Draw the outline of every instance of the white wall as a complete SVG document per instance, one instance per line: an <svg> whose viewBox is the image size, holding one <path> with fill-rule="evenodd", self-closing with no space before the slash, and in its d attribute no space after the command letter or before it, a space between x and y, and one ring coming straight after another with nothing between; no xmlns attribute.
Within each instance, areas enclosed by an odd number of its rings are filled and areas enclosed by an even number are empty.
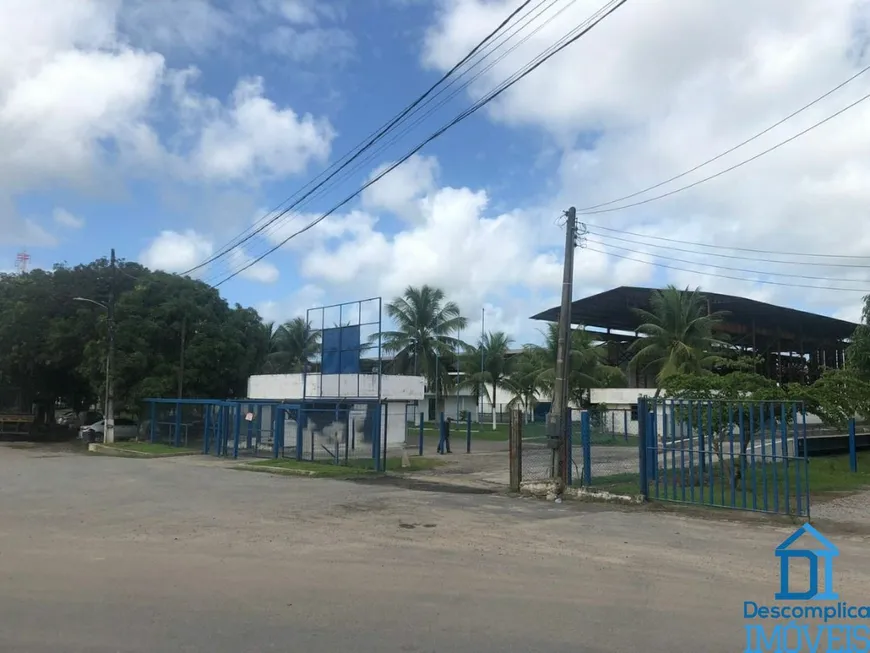
<svg viewBox="0 0 870 653"><path fill-rule="evenodd" d="M248 398L259 399L294 400L305 398L378 398L377 375L329 375L309 374L303 383L303 374L278 374L276 375L255 375L248 378ZM407 402L408 401L422 400L425 380L421 377L390 375L381 375L381 399Z"/></svg>

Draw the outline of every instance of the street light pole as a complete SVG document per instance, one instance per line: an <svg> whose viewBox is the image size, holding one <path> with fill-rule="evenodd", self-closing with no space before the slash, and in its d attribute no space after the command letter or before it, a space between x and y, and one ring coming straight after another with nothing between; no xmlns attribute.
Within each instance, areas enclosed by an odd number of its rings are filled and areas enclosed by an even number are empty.
<svg viewBox="0 0 870 653"><path fill-rule="evenodd" d="M111 273L108 305L98 301L83 297L74 297L73 300L93 304L105 310L107 314L108 344L106 359L106 382L104 412L104 443L114 443L114 433L113 380L112 376L114 352L115 320L115 279L116 263L115 250L111 249L110 267Z"/></svg>

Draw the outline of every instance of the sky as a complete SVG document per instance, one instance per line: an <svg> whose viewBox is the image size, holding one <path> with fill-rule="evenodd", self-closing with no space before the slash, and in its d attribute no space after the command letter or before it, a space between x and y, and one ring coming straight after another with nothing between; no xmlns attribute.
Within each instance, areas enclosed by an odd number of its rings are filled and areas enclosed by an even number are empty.
<svg viewBox="0 0 870 653"><path fill-rule="evenodd" d="M505 330L518 344L540 339L539 325L528 317L559 302L564 210L575 205L588 232L576 254L575 299L622 285L697 287L858 321L870 271L870 158L870 100L742 166L672 194L773 147L870 93L870 73L860 76L808 109L718 160L647 193L612 202L672 178L736 146L834 88L870 64L870 1L767 0L761 4L726 0L630 0L573 44L314 226L245 270L241 269L335 206L598 11L605 0L534 0L480 57L487 57L283 217L237 244L289 201L297 199L458 62L521 3L510 0L0 0L0 272L13 270L17 252L27 251L31 267L88 262L115 250L120 258L171 272L184 272L226 249L228 253L194 274L218 287L229 302L255 307L267 320L284 321L317 306L374 297L389 301L410 285L440 286L469 319L467 339L479 332L484 308L487 330ZM607 212L589 213L588 208L606 203Z"/></svg>

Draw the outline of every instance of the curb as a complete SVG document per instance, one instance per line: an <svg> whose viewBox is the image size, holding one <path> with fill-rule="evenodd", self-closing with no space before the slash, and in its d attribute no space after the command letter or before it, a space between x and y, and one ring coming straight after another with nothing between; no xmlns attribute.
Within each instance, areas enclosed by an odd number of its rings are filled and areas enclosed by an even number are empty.
<svg viewBox="0 0 870 653"><path fill-rule="evenodd" d="M620 495L601 490L596 490L584 487L569 487L564 490L562 497L583 500L632 505L640 505L646 503L641 495ZM549 500L556 500L555 485L551 482L530 482L521 484L520 489L521 494Z"/></svg>
<svg viewBox="0 0 870 653"><path fill-rule="evenodd" d="M125 449L121 449L107 445L96 443L90 443L88 446L88 451L96 454L114 457L131 458L164 458L199 455L199 452L189 452L187 451L175 453L151 453Z"/></svg>

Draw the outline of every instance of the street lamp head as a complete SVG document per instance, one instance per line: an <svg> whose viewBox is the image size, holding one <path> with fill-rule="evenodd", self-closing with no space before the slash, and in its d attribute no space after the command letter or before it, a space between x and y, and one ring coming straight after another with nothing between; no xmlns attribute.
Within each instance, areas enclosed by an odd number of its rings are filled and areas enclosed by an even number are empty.
<svg viewBox="0 0 870 653"><path fill-rule="evenodd" d="M82 302L93 304L102 308L108 311L108 307L104 304L95 300L83 297L72 297L73 301L77 301Z"/></svg>

